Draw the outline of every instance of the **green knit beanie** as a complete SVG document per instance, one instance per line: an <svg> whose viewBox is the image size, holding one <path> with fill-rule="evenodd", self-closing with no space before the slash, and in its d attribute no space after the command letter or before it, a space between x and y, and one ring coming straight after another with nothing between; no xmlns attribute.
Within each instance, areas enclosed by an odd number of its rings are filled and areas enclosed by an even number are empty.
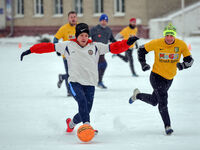
<svg viewBox="0 0 200 150"><path fill-rule="evenodd" d="M169 23L165 28L163 32L163 36L170 35L174 36L175 38L176 36L176 28L171 24L173 23Z"/></svg>

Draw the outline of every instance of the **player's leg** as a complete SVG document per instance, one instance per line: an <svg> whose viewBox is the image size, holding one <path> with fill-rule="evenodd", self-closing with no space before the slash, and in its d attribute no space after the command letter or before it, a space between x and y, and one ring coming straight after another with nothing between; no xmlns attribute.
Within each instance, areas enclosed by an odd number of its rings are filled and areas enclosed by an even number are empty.
<svg viewBox="0 0 200 150"><path fill-rule="evenodd" d="M107 88L104 84L102 80L103 80L103 78L107 65L107 63L104 57L104 55L101 55L99 59L98 66L98 72L99 76L98 87L105 89Z"/></svg>

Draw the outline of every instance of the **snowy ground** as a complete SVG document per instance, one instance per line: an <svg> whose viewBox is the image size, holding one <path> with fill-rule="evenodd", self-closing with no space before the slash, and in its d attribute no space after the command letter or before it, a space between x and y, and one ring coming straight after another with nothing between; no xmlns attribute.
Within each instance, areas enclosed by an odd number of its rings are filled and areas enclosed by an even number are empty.
<svg viewBox="0 0 200 150"><path fill-rule="evenodd" d="M0 150L67 150L128 150L191 150L199 150L200 132L200 97L200 78L200 72L199 68L200 60L200 38L187 38L186 43L192 45L192 54L195 61L193 67L178 73L169 91L169 111L171 116L172 126L175 132L172 136L166 136L164 132L163 124L157 109L140 101L136 101L134 104L130 105L128 101L133 89L137 87L144 92L153 92L149 82L149 77L150 71L142 72L136 57L136 52L134 52L136 71L140 76L137 78L132 77L128 65L117 58L112 58L111 54L107 54L108 67L105 74L104 83L108 86L108 90L103 90L96 88L96 92L93 109L91 113L91 124L94 128L99 130L99 134L89 143L82 143L77 139L76 132L69 134L65 132L66 127L65 120L68 117L72 117L77 111L77 105L73 98L66 97L66 90L63 83L62 89L58 89L56 85L58 74L64 72L62 59L54 53L41 55L33 54L25 57L23 63L19 59L20 53L30 47L32 43L35 43L36 39L32 37L23 37L12 39L0 39L0 66L1 70L0 77ZM149 64L153 64L153 54L150 53L146 59ZM22 44L22 49L17 48L20 41ZM147 41L140 40L139 45Z"/></svg>

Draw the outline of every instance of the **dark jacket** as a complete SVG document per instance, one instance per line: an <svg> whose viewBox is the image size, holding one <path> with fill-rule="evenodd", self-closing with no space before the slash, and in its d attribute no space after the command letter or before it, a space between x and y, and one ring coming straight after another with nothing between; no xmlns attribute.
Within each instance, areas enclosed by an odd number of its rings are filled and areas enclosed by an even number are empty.
<svg viewBox="0 0 200 150"><path fill-rule="evenodd" d="M93 41L96 42L101 42L105 44L106 44L110 41L111 42L116 42L115 38L113 36L112 31L109 27L105 27L105 28L100 25L98 25L94 27L90 30L90 35Z"/></svg>

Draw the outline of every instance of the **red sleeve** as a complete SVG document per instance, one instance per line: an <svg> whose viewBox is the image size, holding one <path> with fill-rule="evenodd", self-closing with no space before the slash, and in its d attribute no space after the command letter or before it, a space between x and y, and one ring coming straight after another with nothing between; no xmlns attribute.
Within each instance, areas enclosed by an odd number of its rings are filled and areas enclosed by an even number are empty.
<svg viewBox="0 0 200 150"><path fill-rule="evenodd" d="M40 53L38 54L42 53L46 53L53 52L55 51L55 47L53 43L41 43L33 45L30 49L31 53Z"/></svg>
<svg viewBox="0 0 200 150"><path fill-rule="evenodd" d="M114 54L118 54L123 52L127 50L128 50L129 46L130 47L127 43L127 40L121 40L123 41L118 41L113 43L109 45L110 47L110 52Z"/></svg>

